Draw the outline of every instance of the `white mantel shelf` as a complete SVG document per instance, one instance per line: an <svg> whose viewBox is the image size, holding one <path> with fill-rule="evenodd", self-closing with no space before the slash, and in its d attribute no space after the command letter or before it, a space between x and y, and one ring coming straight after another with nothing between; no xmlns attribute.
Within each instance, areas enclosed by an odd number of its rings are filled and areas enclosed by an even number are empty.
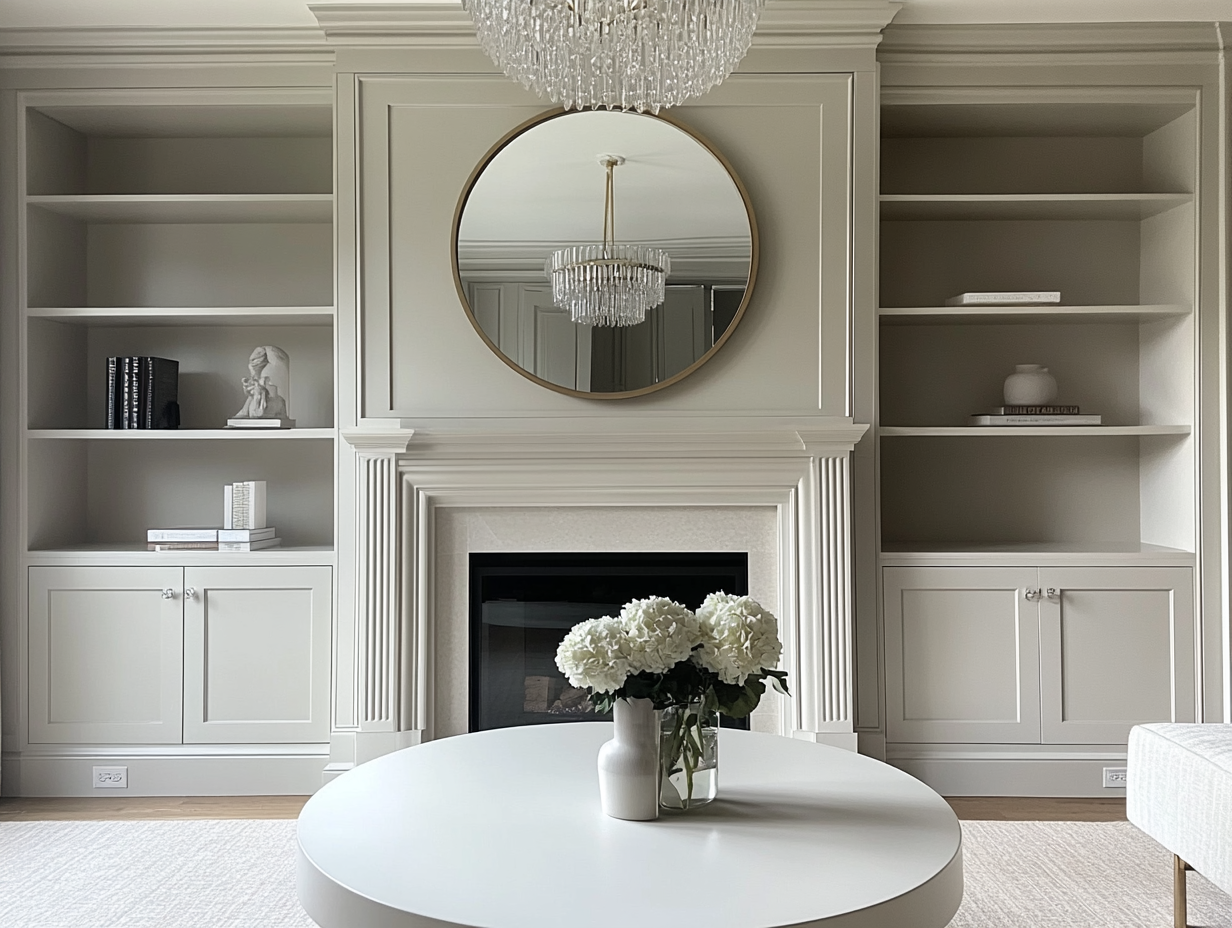
<svg viewBox="0 0 1232 928"><path fill-rule="evenodd" d="M621 418L575 417L514 419L388 420L385 426L372 419L362 427L342 430L343 438L358 451L372 450L402 441L407 453L416 456L487 455L493 453L516 457L634 457L649 453L688 456L692 454L802 454L822 446L832 452L837 445L851 450L870 427L843 419L799 417L688 417L666 416Z"/></svg>

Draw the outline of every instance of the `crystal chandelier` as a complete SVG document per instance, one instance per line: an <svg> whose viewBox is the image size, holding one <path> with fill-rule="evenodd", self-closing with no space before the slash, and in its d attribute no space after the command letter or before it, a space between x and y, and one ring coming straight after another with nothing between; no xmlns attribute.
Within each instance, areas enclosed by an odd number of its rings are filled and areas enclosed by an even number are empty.
<svg viewBox="0 0 1232 928"><path fill-rule="evenodd" d="M615 243L614 218L614 169L625 161L619 155L602 155L599 160L606 170L603 243L571 246L555 251L545 261L545 272L551 282L555 306L569 310L574 323L602 326L632 326L643 322L648 311L664 301L666 278L670 272L670 257L666 251L651 246Z"/></svg>
<svg viewBox="0 0 1232 928"><path fill-rule="evenodd" d="M702 94L723 81L746 54L765 0L461 0L476 26L480 46L508 76L567 109L602 108L656 112Z"/></svg>

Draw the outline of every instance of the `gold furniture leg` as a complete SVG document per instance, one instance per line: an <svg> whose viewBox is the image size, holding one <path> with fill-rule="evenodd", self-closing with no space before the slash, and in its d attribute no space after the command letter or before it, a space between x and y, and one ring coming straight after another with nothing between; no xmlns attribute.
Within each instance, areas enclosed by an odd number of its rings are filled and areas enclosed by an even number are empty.
<svg viewBox="0 0 1232 928"><path fill-rule="evenodd" d="M1187 928L1187 889L1186 870L1193 869L1178 856L1174 855L1174 928Z"/></svg>

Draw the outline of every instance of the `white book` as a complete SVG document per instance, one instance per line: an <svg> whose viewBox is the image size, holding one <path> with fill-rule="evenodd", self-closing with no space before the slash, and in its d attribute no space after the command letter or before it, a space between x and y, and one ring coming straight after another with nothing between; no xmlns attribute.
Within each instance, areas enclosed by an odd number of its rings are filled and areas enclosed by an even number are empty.
<svg viewBox="0 0 1232 928"><path fill-rule="evenodd" d="M227 428L274 429L289 429L295 427L295 420L286 418L228 418L227 423Z"/></svg>
<svg viewBox="0 0 1232 928"><path fill-rule="evenodd" d="M1102 424L1102 417L1097 414L1081 414L1079 415L973 415L969 417L969 425L976 426L1097 426Z"/></svg>
<svg viewBox="0 0 1232 928"><path fill-rule="evenodd" d="M234 528L232 511L233 503L233 486L229 484L224 486L224 502L223 529L230 530Z"/></svg>
<svg viewBox="0 0 1232 928"><path fill-rule="evenodd" d="M242 481L232 484L231 529L258 529L266 527L266 481Z"/></svg>
<svg viewBox="0 0 1232 928"><path fill-rule="evenodd" d="M1044 305L1060 304L1061 296L1060 291L987 291L983 292L965 292L946 300L946 306Z"/></svg>
<svg viewBox="0 0 1232 928"><path fill-rule="evenodd" d="M217 549L221 552L234 552L253 551L273 547L277 547L281 545L281 538L271 538L242 542L237 541L231 542L220 541Z"/></svg>
<svg viewBox="0 0 1232 928"><path fill-rule="evenodd" d="M245 542L258 541L273 538L277 531L271 525L263 528L243 529L223 529L218 531L218 542Z"/></svg>
<svg viewBox="0 0 1232 928"><path fill-rule="evenodd" d="M218 540L218 528L163 528L161 529L148 529L147 534L147 542L209 542Z"/></svg>

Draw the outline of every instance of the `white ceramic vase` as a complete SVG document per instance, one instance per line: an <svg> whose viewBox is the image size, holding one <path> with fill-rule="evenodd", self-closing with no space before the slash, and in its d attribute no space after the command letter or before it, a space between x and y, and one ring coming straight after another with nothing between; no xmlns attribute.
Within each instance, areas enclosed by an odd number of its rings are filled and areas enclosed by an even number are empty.
<svg viewBox="0 0 1232 928"><path fill-rule="evenodd" d="M601 746L598 756L598 769L601 804L604 813L614 818L636 821L656 820L659 813L659 724L658 715L649 699L617 699L613 708L614 739Z"/></svg>
<svg viewBox="0 0 1232 928"><path fill-rule="evenodd" d="M1039 364L1018 364L1014 373L1008 376L1004 383L1004 401L1006 405L1014 405L1037 406L1051 403L1057 397L1057 383L1047 367Z"/></svg>

